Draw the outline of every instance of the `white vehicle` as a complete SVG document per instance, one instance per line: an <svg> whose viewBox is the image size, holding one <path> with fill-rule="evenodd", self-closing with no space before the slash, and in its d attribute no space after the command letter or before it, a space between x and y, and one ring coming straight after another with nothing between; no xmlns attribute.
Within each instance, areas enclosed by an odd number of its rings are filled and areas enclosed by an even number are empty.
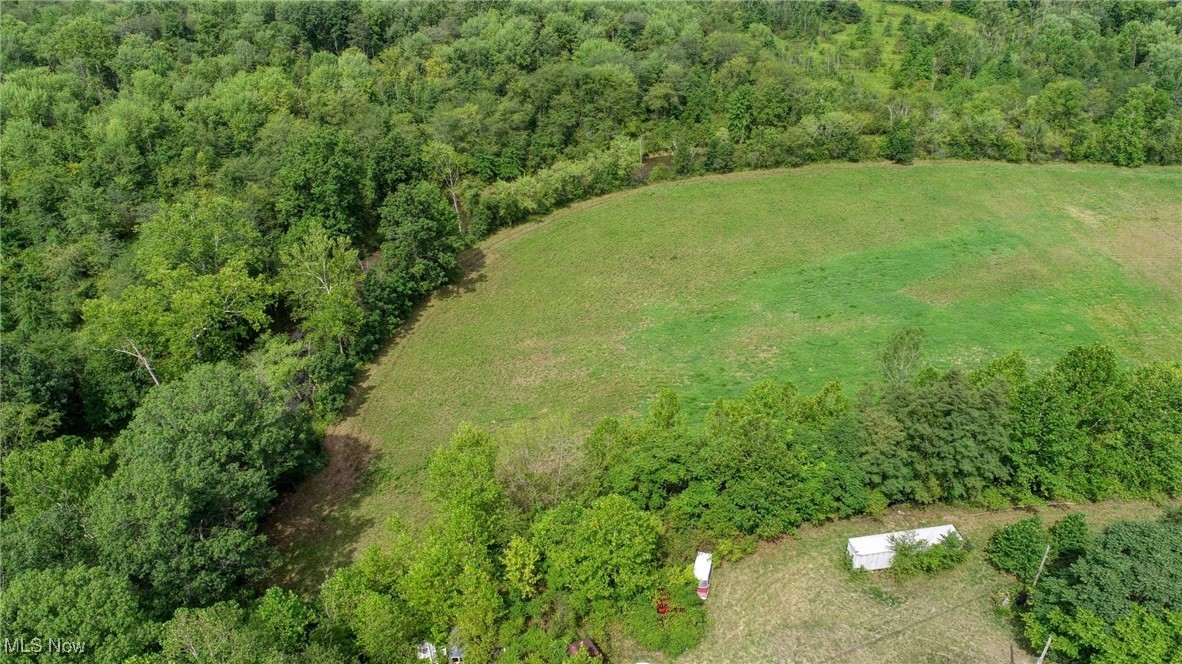
<svg viewBox="0 0 1182 664"><path fill-rule="evenodd" d="M712 572L712 554L705 552L698 552L694 565L694 574L698 581L696 592L703 601L707 599L710 587L710 579Z"/></svg>

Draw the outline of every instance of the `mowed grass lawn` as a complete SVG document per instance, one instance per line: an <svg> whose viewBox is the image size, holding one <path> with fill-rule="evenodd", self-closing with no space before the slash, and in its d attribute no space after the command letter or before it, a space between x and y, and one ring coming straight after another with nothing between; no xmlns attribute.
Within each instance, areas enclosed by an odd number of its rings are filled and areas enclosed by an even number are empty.
<svg viewBox="0 0 1182 664"><path fill-rule="evenodd" d="M676 660L685 664L731 664L737 662L771 662L823 664L1009 663L1012 644L1016 662L1027 664L1036 659L1021 649L1013 620L999 616L995 607L1016 582L989 566L984 549L989 538L999 527L1031 515L1021 511L980 514L980 509L940 507L924 509L890 509L880 522L864 517L804 529L793 537L762 545L755 554L734 565L721 564L714 572L708 606L710 625L702 643ZM972 548L966 561L952 570L897 583L884 571L856 578L843 566L842 557L849 537L952 522ZM1163 509L1147 502L1112 502L1074 507L1085 513L1094 533L1117 519L1156 519ZM643 652L626 640L616 644L616 662L668 662L660 654ZM1049 506L1040 512L1048 526L1070 511Z"/></svg>
<svg viewBox="0 0 1182 664"><path fill-rule="evenodd" d="M832 378L842 379L851 393L874 376L875 354L890 334L905 324L921 326L930 334L929 360L938 367L973 366L1018 349L1042 369L1073 345L1106 339L1128 362L1179 358L1182 336L1182 169L932 162L908 167L846 164L701 178L640 188L573 206L537 222L500 232L465 257L471 268L463 282L432 299L391 343L362 379L349 415L329 432L336 460L328 473L307 483L276 512L285 560L277 578L310 590L366 543L376 540L390 516L421 524L426 513L420 489L429 452L446 440L461 420L494 429L519 419L557 417L584 428L606 415L641 413L661 388L674 387L695 419L718 397L736 395L769 376L813 390Z"/></svg>

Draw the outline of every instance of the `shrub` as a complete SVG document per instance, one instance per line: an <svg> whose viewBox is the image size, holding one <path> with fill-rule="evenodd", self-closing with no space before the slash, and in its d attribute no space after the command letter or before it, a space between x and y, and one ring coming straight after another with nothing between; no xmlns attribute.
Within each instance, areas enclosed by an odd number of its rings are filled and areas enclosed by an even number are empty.
<svg viewBox="0 0 1182 664"><path fill-rule="evenodd" d="M891 542L895 553L890 570L897 580L902 580L923 574L935 573L952 567L962 562L967 556L967 551L964 546L964 540L956 533L949 533L933 546L918 540L908 534L891 538Z"/></svg>
<svg viewBox="0 0 1182 664"><path fill-rule="evenodd" d="M1001 490L993 486L985 488L975 502L987 510L1001 510L1007 508L1012 504L1010 500Z"/></svg>
<svg viewBox="0 0 1182 664"><path fill-rule="evenodd" d="M866 510L867 514L876 519L881 519L886 509L889 505L889 501L882 492L877 489L870 491L868 503Z"/></svg>
<svg viewBox="0 0 1182 664"><path fill-rule="evenodd" d="M706 617L703 604L695 593L696 583L689 566L676 568L667 568L662 575L665 587L652 602L634 602L624 617L624 630L646 649L661 651L670 657L675 657L690 649L700 641L706 626ZM657 608L659 602L666 611L663 615Z"/></svg>
<svg viewBox="0 0 1182 664"><path fill-rule="evenodd" d="M647 176L646 181L650 183L656 183L671 180L676 178L676 172L671 168L663 164L658 164L651 169Z"/></svg>
<svg viewBox="0 0 1182 664"><path fill-rule="evenodd" d="M1042 558L1051 539L1038 515L1005 526L998 530L989 541L987 552L990 562L998 569L1015 575L1026 582L1032 581L1037 571Z"/></svg>
<svg viewBox="0 0 1182 664"><path fill-rule="evenodd" d="M1068 515L1050 528L1050 535L1057 558L1057 562L1063 566L1071 563L1084 553L1091 540L1091 534L1090 529L1082 513L1077 512Z"/></svg>

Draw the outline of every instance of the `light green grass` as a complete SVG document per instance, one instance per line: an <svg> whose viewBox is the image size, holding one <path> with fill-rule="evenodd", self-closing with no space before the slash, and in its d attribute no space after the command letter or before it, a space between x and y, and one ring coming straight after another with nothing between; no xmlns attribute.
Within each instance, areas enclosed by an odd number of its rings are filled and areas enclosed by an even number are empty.
<svg viewBox="0 0 1182 664"><path fill-rule="evenodd" d="M359 543L372 542L389 516L422 521L421 474L428 456L463 420L492 428L517 419L559 415L583 427L606 415L640 413L660 388L675 387L696 419L716 397L735 396L765 377L794 381L808 391L838 377L853 391L873 377L875 351L901 325L921 325L932 337L928 357L937 367L972 366L1018 349L1042 369L1073 345L1107 339L1127 362L1178 358L1182 331L1182 169L935 162L906 167L882 165L824 165L795 170L703 178L651 186L591 201L492 237L466 259L474 266L464 282L433 299L379 357L359 386L354 411L332 434L371 445L379 454L368 474L347 496L334 495L333 483L312 483L303 491L299 534L285 552L284 577L314 588L329 568L348 559Z"/></svg>

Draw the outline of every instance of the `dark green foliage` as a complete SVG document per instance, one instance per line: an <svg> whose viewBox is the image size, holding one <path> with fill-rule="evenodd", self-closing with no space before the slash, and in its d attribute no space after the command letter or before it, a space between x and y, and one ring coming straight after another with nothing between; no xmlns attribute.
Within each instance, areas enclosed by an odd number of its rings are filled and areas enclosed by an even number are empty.
<svg viewBox="0 0 1182 664"><path fill-rule="evenodd" d="M1108 159L1113 163L1120 166L1135 167L1143 165L1146 158L1144 140L1146 126L1144 105L1137 100L1133 100L1121 108L1111 119L1106 132L1106 150Z"/></svg>
<svg viewBox="0 0 1182 664"><path fill-rule="evenodd" d="M696 172L697 168L696 156L692 145L686 139L681 139L674 142L673 157L673 161L675 172L679 175L690 175Z"/></svg>
<svg viewBox="0 0 1182 664"><path fill-rule="evenodd" d="M1174 365L1153 364L1129 372L1119 369L1113 350L1101 344L1072 350L1052 370L1023 385L1014 401L1009 464L1015 471L1015 491L1053 499L1084 497L1095 500L1113 496L1145 496L1160 492L1176 492L1182 484L1182 452L1177 443L1182 426L1182 375Z"/></svg>
<svg viewBox="0 0 1182 664"><path fill-rule="evenodd" d="M791 531L807 520L816 523L861 512L870 501L863 475L857 463L858 424L841 393L840 383L831 383L815 395L801 398L792 384L782 385L769 382L757 386L743 400L717 402L710 412L701 451L686 432L680 434L683 463L689 474L683 474L678 481L686 489L670 501L665 514L678 527L694 525L711 538L731 539L740 534L767 538Z"/></svg>
<svg viewBox="0 0 1182 664"><path fill-rule="evenodd" d="M154 389L118 441L119 466L114 475L95 492L88 525L98 543L102 564L128 576L143 589L151 607L165 615L169 609L229 595L240 580L254 578L263 570L266 548L254 525L276 495L276 487L312 469L316 461L315 444L305 411L275 400L255 378L226 365L199 366L179 381Z"/></svg>
<svg viewBox="0 0 1182 664"><path fill-rule="evenodd" d="M1061 566L1071 564L1086 551L1092 540L1092 535L1089 527L1082 513L1075 512L1064 517L1050 528L1050 534L1056 556L1054 563Z"/></svg>
<svg viewBox="0 0 1182 664"><path fill-rule="evenodd" d="M911 164L915 157L917 152L916 138L910 122L906 119L901 119L892 124L887 134L884 149L884 156L897 164Z"/></svg>
<svg viewBox="0 0 1182 664"><path fill-rule="evenodd" d="M5 517L5 523L0 532L0 562L3 566L4 576L0 583L7 583L24 571L71 567L78 564L96 562L97 554L95 543L82 526L82 513L66 505L56 505L35 514L23 522Z"/></svg>
<svg viewBox="0 0 1182 664"><path fill-rule="evenodd" d="M307 219L322 220L326 229L334 235L349 236L356 240L364 239L370 231L364 191L365 187L365 168L360 158L361 152L360 146L350 134L325 128L315 128L299 136L284 150L282 163L276 174L277 197L275 210L290 226L299 228Z"/></svg>
<svg viewBox="0 0 1182 664"><path fill-rule="evenodd" d="M1157 522L1119 522L1106 528L1074 563L1046 574L1031 596L1031 610L1023 615L1027 637L1034 643L1040 643L1053 634L1052 651L1071 661L1167 661L1161 653L1177 653L1182 644L1182 580L1177 572L1182 566L1182 527L1168 521Z"/></svg>
<svg viewBox="0 0 1182 664"><path fill-rule="evenodd" d="M1033 581L1048 546L1052 544L1052 539L1046 530L1040 517L1034 516L1002 527L992 536L987 547L987 551L990 562L1000 570L1013 574L1028 584ZM1054 562L1054 546L1046 559Z"/></svg>
<svg viewBox="0 0 1182 664"><path fill-rule="evenodd" d="M533 540L544 555L547 585L567 592L576 607L588 608L596 601L623 601L637 599L657 589L658 542L662 529L661 521L622 497L610 495L596 500L587 509L569 503L545 514L533 525Z"/></svg>
<svg viewBox="0 0 1182 664"><path fill-rule="evenodd" d="M706 171L721 173L730 172L734 167L734 157L735 149L729 133L723 129L711 136L707 144L704 157Z"/></svg>
<svg viewBox="0 0 1182 664"><path fill-rule="evenodd" d="M314 613L298 596L287 590L274 587L268 589L255 605L251 614L250 623L254 631L263 637L264 641L280 652L293 654L302 651L307 644L308 632L314 620Z"/></svg>
<svg viewBox="0 0 1182 664"><path fill-rule="evenodd" d="M42 334L27 344L13 344L6 338L0 338L0 370L4 378L0 394L0 407L3 411L3 428L0 432L0 454L15 448L27 447L40 438L49 437L78 419L80 415L77 406L77 378L70 368L77 360L63 334ZM11 302L5 308L11 311Z"/></svg>
<svg viewBox="0 0 1182 664"><path fill-rule="evenodd" d="M368 158L367 169L372 191L372 199L376 204L386 201L388 196L396 192L400 187L422 181L426 179L426 167L421 156L422 148L398 128L394 128L366 154Z"/></svg>
<svg viewBox="0 0 1182 664"><path fill-rule="evenodd" d="M753 123L753 98L751 86L745 85L735 90L731 95L728 102L727 125L730 135L736 142L743 142L747 138Z"/></svg>
<svg viewBox="0 0 1182 664"><path fill-rule="evenodd" d="M655 598L642 597L628 606L623 616L623 626L627 634L648 650L659 651L670 657L675 657L690 649L700 641L706 627L707 619L703 602L695 594L696 581L688 570L670 568L662 585L663 591L658 592ZM662 615L654 604L654 599L665 604L668 612Z"/></svg>
<svg viewBox="0 0 1182 664"><path fill-rule="evenodd" d="M91 491L104 477L113 458L100 441L85 441L76 437L63 437L42 444L34 448L14 451L4 459L3 483L7 492L5 508L11 511L12 518L18 521L27 521L44 511L55 508L80 514Z"/></svg>
<svg viewBox="0 0 1182 664"><path fill-rule="evenodd" d="M385 240L382 246L382 259L391 269L404 272L417 287L419 293L426 294L457 276L459 269L457 254L464 244L455 225L454 215L447 202L445 195L430 183L421 182L398 189L388 197L380 212L381 220L379 230Z"/></svg>
<svg viewBox="0 0 1182 664"><path fill-rule="evenodd" d="M972 387L963 373L953 370L931 384L920 386L900 385L886 389L881 397L865 407L861 464L872 485L892 501L909 500L925 503L941 500L966 500L980 498L985 489L1006 480L1011 472L1004 463L1007 440L1008 411L1003 386L994 383L981 390Z"/></svg>
<svg viewBox="0 0 1182 664"><path fill-rule="evenodd" d="M693 476L694 457L701 445L685 424L676 393L664 390L653 405L648 418L636 427L613 420L605 420L596 427L588 443L592 463L602 471L602 492L626 496L645 509L660 510L670 498L684 490Z"/></svg>
<svg viewBox="0 0 1182 664"><path fill-rule="evenodd" d="M1088 609L1104 620L1113 622L1128 612L1133 604L1138 604L1155 613L1178 609L1182 604L1182 581L1178 577L1178 570L1182 569L1182 528L1167 523L1123 522L1108 527L1082 557L1064 571L1040 584L1035 606L1059 605L1063 608Z"/></svg>
<svg viewBox="0 0 1182 664"><path fill-rule="evenodd" d="M26 572L13 577L4 592L4 601L0 607L0 622L5 626L4 637L15 642L19 639L30 645L39 638L46 653L18 654L6 651L6 661L24 662L71 661L79 655L49 653L49 637L84 643L90 661L114 664L141 653L155 640L157 628L140 609L135 593L126 578L101 567L74 566Z"/></svg>

